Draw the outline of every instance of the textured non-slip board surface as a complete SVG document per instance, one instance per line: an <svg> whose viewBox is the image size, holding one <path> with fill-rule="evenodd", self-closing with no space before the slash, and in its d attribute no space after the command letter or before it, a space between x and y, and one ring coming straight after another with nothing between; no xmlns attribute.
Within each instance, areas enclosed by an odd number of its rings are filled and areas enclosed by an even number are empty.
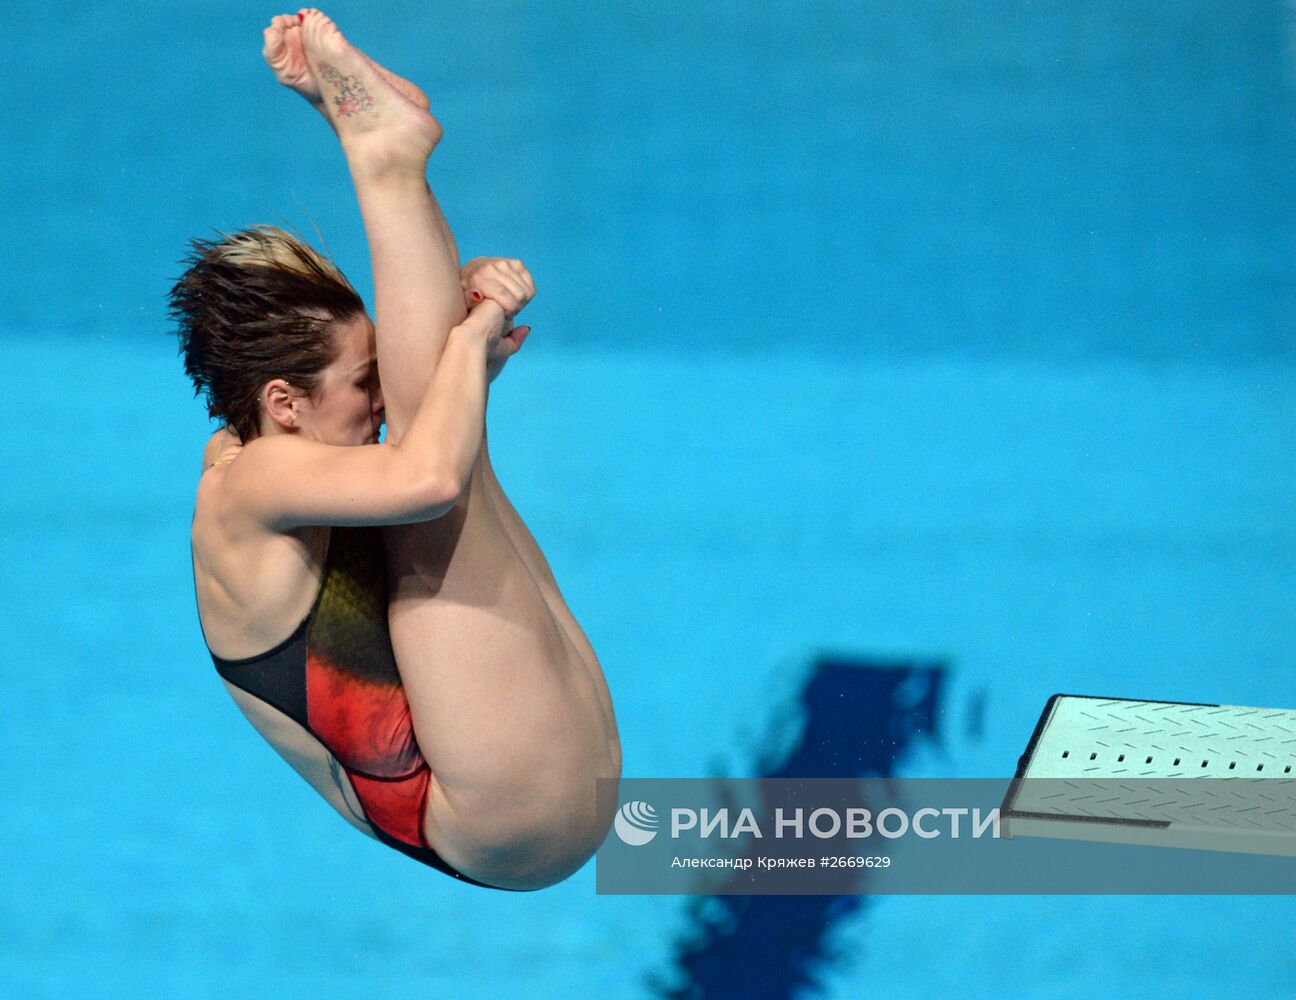
<svg viewBox="0 0 1296 1000"><path fill-rule="evenodd" d="M1240 706L1177 703L1056 695L1049 701L1019 767L1003 809L1007 834L1290 855L1296 856L1296 711Z"/></svg>

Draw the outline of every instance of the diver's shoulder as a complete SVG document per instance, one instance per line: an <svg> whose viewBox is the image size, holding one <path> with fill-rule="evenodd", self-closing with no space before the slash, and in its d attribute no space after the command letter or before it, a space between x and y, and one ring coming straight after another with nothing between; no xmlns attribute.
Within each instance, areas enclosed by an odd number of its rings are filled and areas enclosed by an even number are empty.
<svg viewBox="0 0 1296 1000"><path fill-rule="evenodd" d="M204 472L223 457L230 450L241 446L242 442L238 435L228 427L224 427L212 434L204 447L202 463L202 468Z"/></svg>

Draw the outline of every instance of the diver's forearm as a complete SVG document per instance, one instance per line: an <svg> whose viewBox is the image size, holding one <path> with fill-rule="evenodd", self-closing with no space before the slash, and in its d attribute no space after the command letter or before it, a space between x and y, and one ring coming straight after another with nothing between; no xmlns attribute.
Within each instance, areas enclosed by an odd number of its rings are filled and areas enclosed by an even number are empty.
<svg viewBox="0 0 1296 1000"><path fill-rule="evenodd" d="M454 495L460 494L481 460L486 398L485 368L487 345L481 333L465 324L450 330L439 364L407 433L393 445L424 467L428 477L454 486Z"/></svg>

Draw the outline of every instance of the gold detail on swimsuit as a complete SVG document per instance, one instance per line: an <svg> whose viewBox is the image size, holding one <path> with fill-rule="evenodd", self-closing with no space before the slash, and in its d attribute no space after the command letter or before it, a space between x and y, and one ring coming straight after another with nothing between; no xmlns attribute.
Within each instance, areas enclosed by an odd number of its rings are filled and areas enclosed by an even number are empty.
<svg viewBox="0 0 1296 1000"><path fill-rule="evenodd" d="M219 459L211 463L208 467L209 469L219 465L228 464L234 461L236 459L232 457L232 458Z"/></svg>

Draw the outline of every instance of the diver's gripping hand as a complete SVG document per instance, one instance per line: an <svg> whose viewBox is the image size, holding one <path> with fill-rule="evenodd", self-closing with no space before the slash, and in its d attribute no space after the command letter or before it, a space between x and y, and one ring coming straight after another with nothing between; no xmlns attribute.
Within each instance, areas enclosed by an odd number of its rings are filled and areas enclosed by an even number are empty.
<svg viewBox="0 0 1296 1000"><path fill-rule="evenodd" d="M494 301L487 299L477 304L471 309L466 319L455 329L462 334L482 338L488 353L497 348L508 325L507 317L503 309Z"/></svg>
<svg viewBox="0 0 1296 1000"><path fill-rule="evenodd" d="M461 269L460 278L468 307L485 299L493 299L502 307L510 318L515 317L534 298L536 291L534 280L522 261L516 259L483 257L471 260Z"/></svg>

